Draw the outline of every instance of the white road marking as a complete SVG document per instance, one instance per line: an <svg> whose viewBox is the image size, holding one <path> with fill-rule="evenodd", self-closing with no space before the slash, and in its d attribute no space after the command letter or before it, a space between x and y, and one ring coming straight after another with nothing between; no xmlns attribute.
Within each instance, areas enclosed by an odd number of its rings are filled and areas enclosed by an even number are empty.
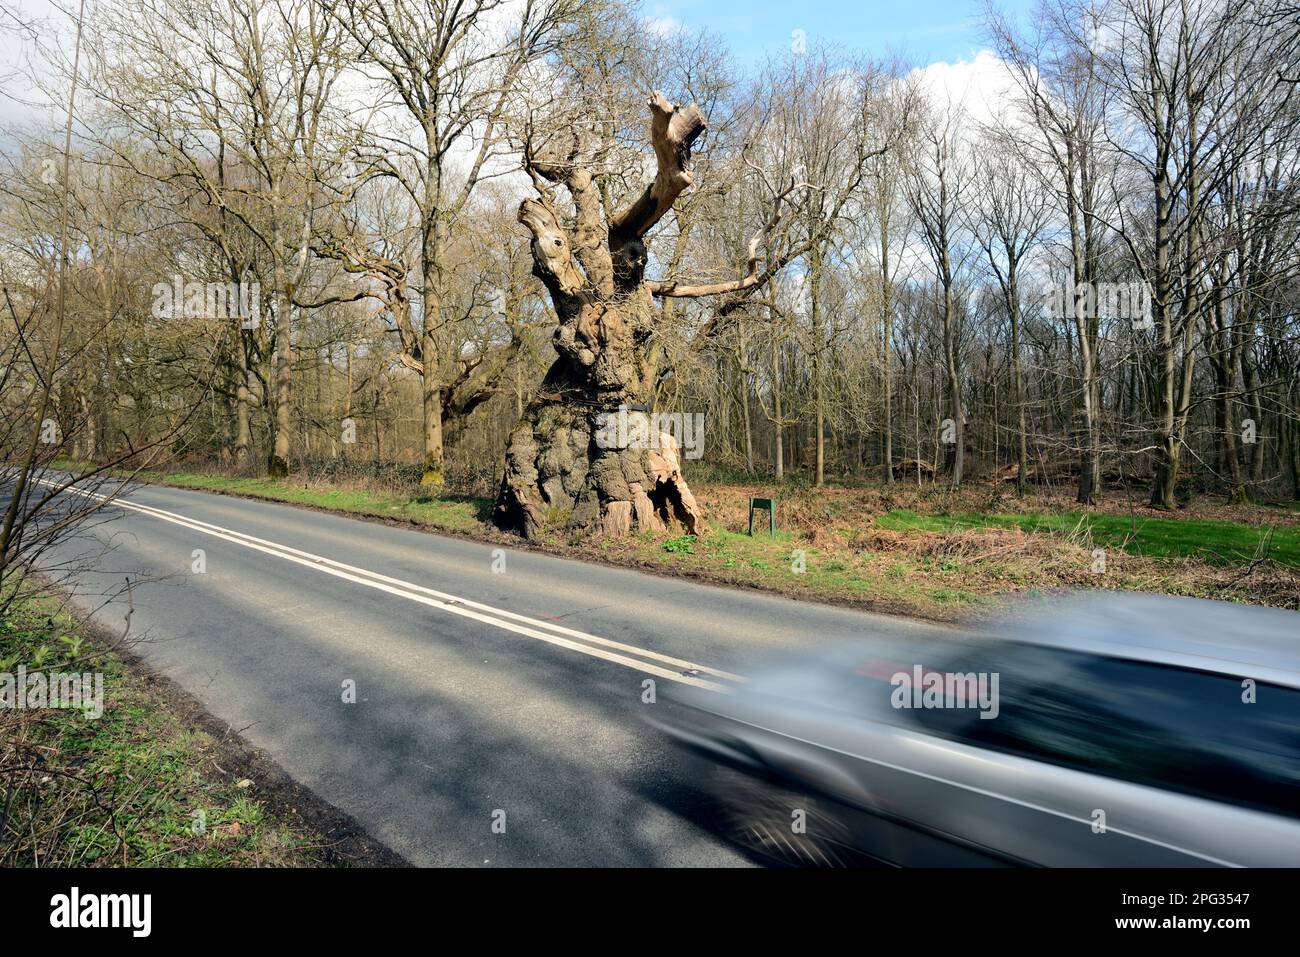
<svg viewBox="0 0 1300 957"><path fill-rule="evenodd" d="M732 682L743 682L743 677L654 651L597 636L432 589L288 546L154 507L69 486L65 491L134 511L381 591L450 613L673 681L719 692L729 691L726 685L681 673L691 671ZM34 480L43 485L57 489L61 484L44 478ZM679 670L670 670L654 662L670 665Z"/></svg>

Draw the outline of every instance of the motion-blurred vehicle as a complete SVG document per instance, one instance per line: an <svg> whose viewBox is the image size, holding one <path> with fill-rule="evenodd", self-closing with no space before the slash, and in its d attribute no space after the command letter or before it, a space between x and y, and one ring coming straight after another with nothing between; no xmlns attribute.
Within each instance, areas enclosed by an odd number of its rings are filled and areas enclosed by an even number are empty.
<svg viewBox="0 0 1300 957"><path fill-rule="evenodd" d="M1092 592L1067 595L1007 619L988 637L943 631L863 642L773 668L727 694L687 687L675 708L657 708L654 723L721 772L713 780L732 836L766 858L803 865L996 866L1300 866L1300 613L1194 599Z"/></svg>

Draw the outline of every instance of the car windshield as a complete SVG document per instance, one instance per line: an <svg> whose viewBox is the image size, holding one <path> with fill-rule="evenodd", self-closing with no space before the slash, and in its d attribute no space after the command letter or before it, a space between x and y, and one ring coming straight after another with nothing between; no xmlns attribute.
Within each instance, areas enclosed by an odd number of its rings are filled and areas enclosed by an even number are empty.
<svg viewBox="0 0 1300 957"><path fill-rule="evenodd" d="M985 720L969 709L929 708L905 712L914 726L936 735L1013 754L1140 783L1294 816L1300 814L1300 691L1256 682L1245 686L1240 678L1202 671L1016 643L998 643L961 658L961 670L998 674L997 717Z"/></svg>

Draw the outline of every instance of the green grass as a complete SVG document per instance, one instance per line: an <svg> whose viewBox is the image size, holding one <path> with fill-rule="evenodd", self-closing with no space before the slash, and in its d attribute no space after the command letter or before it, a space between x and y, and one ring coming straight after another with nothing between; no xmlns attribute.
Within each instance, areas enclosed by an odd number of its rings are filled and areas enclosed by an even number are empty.
<svg viewBox="0 0 1300 957"><path fill-rule="evenodd" d="M896 509L877 519L877 526L886 530L939 532L986 528L1017 528L1024 531L1063 534L1085 532L1099 545L1122 548L1129 553L1157 558L1199 558L1214 564L1241 564L1262 556L1293 567L1300 567L1300 530L1292 526L1254 526L1234 522L1071 512L1048 514L1035 513L923 515L904 509ZM141 473L140 478L187 488L231 493L326 508L349 513L397 518L433 528L469 533L483 530L492 504L488 499L463 496L412 496L406 492L340 489L260 478L239 478L191 473ZM789 542L791 538L780 531L775 539L715 531L713 537L731 535L761 549L763 541ZM684 536L662 545L667 552L690 552L692 545Z"/></svg>
<svg viewBox="0 0 1300 957"><path fill-rule="evenodd" d="M760 527L752 537L711 522L702 536L639 534L623 540L592 541L566 538L562 528L567 515L557 513L535 544L548 551L584 559L596 559L731 582L780 593L864 603L878 610L950 620L977 610L1009 592L1045 587L1112 587L1255 601L1253 578L1227 591L1212 575L1213 566L1244 566L1263 555L1290 569L1300 568L1300 530L1293 525L1254 525L1224 521L1072 512L923 514L899 508L873 520L869 511L848 512L846 502L832 498L824 501L803 490L821 523L816 531L784 529L771 537ZM276 480L178 472L140 474L144 481L319 507L352 514L398 518L430 529L486 538L492 536L490 499L423 495L411 489L373 490L333 487L323 482L306 483L300 478ZM1089 549L1100 546L1151 559L1174 559L1163 567L1110 572L1103 580L1067 564L1045 570L1042 560L1002 549L967 559L937 548L934 555L921 535L901 549L860 548L854 541L874 521L875 527L906 533L949 533L966 529L1014 529L1058 537ZM794 570L791 550L804 550L804 570ZM1286 602L1281 591L1257 598L1262 603ZM1075 557L1089 567L1086 551Z"/></svg>
<svg viewBox="0 0 1300 957"><path fill-rule="evenodd" d="M350 513L403 519L434 528L465 532L480 530L491 506L491 500L466 496L412 496L406 493L350 489L333 489L317 486L304 486L288 481L259 478L239 478L191 473L142 473L140 479L179 487L244 495L284 502L309 505Z"/></svg>
<svg viewBox="0 0 1300 957"><path fill-rule="evenodd" d="M991 597L962 587L960 566L928 568L924 562L886 556L860 555L814 547L798 535L778 530L777 535L737 533L713 526L703 536L686 536L656 543L656 548L640 552L660 566L677 571L705 571L718 578L754 585L773 591L866 600L891 609L940 616L956 605L972 606L987 603ZM802 571L797 571L796 550L802 552Z"/></svg>
<svg viewBox="0 0 1300 957"><path fill-rule="evenodd" d="M104 711L99 718L65 709L0 710L0 790L8 794L9 812L0 835L0 866L155 866L200 867L313 865L322 862L311 836L270 818L256 795L256 782L243 782L215 770L222 753L211 736L188 725L157 690L116 656L81 638L76 623L60 613L48 599L24 595L16 600L0 620L0 671L12 673L20 663L31 669L38 660L50 671L104 674Z"/></svg>
<svg viewBox="0 0 1300 957"><path fill-rule="evenodd" d="M1199 558L1214 564L1229 565L1246 563L1258 557L1266 557L1285 565L1300 567L1300 531L1292 526L1256 526L1224 521L1076 513L1044 514L988 514L974 513L928 516L898 508L880 517L876 526L887 530L941 532L966 529L995 528L1017 528L1026 532L1087 533L1097 544L1122 548L1129 553L1158 558Z"/></svg>

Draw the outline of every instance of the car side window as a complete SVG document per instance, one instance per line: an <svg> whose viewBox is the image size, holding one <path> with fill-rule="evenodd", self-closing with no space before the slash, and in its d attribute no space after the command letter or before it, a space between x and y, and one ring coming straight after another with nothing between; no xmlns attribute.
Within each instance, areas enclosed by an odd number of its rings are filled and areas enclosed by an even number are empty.
<svg viewBox="0 0 1300 957"><path fill-rule="evenodd" d="M1035 744L1034 738L1049 739L1062 732L1061 722L1053 714L1050 690L1057 679L1074 664L1074 655L1043 646L1001 641L989 641L978 646L966 648L946 666L951 673L974 676L988 683L997 676L997 717L981 718L977 709L933 708L914 710L908 713L911 723L931 734L955 740L973 740L987 746L1005 745L1012 750L1031 751L1038 755L1071 747L1073 742L1065 740ZM1017 720L1007 722L1008 707ZM1013 749L1008 736L1018 737Z"/></svg>
<svg viewBox="0 0 1300 957"><path fill-rule="evenodd" d="M1235 677L1156 664L1027 646L1001 657L998 717L988 720L921 715L918 720L933 733L1006 752L1113 777L1290 816L1300 816L1300 691L1279 686L1256 684L1254 703L1244 702L1242 681Z"/></svg>
<svg viewBox="0 0 1300 957"><path fill-rule="evenodd" d="M1119 776L1225 802L1300 817L1300 690L1256 682L1249 701L1239 677L1136 661L1095 657L1087 659L1073 675L1105 712L1122 719L1115 731L1117 759L1128 762L1128 769Z"/></svg>

